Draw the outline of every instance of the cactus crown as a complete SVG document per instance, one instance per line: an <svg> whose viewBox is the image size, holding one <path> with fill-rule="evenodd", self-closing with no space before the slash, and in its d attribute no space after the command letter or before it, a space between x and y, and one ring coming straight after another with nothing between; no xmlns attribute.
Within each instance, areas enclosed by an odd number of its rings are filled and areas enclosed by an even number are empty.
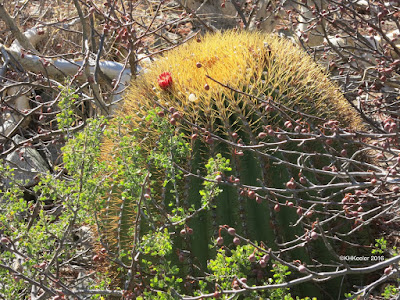
<svg viewBox="0 0 400 300"><path fill-rule="evenodd" d="M355 128L360 127L360 120L354 117L350 106L339 91L336 85L330 82L320 67L300 49L289 41L276 36L257 33L228 31L224 33L208 34L202 38L200 42L193 40L167 53L167 56L156 61L138 81L133 83L126 95L122 110L122 115L144 115L154 104L153 100L166 107L173 107L184 114L191 122L217 132L225 132L224 120L234 115L245 118L261 108L263 100L271 99L288 107L297 110L299 106L301 111L313 112L325 119L336 118L346 125ZM169 72L172 77L172 85L166 90L160 87L157 80L162 72ZM250 118L252 130L256 132L260 129L261 119ZM224 85L245 93L252 94L251 98L241 94L234 95L234 91L227 89ZM272 115L265 123L276 125Z"/></svg>

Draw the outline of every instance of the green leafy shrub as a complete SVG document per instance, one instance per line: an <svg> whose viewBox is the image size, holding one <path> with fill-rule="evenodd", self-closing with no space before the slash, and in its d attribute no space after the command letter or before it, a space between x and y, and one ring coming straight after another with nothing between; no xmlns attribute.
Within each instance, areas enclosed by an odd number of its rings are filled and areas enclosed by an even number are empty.
<svg viewBox="0 0 400 300"><path fill-rule="evenodd" d="M100 143L105 120L90 120L85 130L72 137L65 148L64 159L66 170L70 175L66 178L61 178L59 169L54 169L58 176L51 174L38 174L37 179L38 183L30 190L24 187L21 182L14 180L14 169L5 164L0 164L0 171L3 177L9 179L10 184L1 192L2 198L0 219L1 241L1 263L0 274L2 278L0 286L0 294L6 299L27 299L34 290L41 293L48 298L70 292L74 287L69 286L71 279L70 275L71 271L70 264L83 264L78 260L92 248L84 251L81 244L75 242L76 232L83 225L95 228L95 210L93 196L102 194L102 183L92 174L98 172L102 165L99 161L100 151ZM93 285L101 285L101 276L94 276ZM89 273L90 263L86 267ZM55 285L57 281L61 282L59 286Z"/></svg>

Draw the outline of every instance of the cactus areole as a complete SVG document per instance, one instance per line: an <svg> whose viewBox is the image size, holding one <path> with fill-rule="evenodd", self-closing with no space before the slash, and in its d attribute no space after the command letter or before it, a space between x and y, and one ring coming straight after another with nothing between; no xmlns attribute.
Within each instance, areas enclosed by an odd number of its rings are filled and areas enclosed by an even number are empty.
<svg viewBox="0 0 400 300"><path fill-rule="evenodd" d="M116 160L120 160L125 147L120 144L127 135L137 135L136 143L147 150L149 154L168 150L161 140L163 135L156 131L149 116L149 111L155 111L154 118L166 120L173 136L181 135L189 146L187 153L174 160L178 154L170 151L171 164L155 164L148 160L145 165L152 172L145 187L149 196L130 200L130 204L122 201L129 198L120 195L121 190L115 190L103 216L109 245L118 244L118 251L131 249L138 241L132 231L139 214L146 217L136 229L142 233L167 228L173 237L187 272L207 269L207 262L214 257L216 248L223 246L238 247L246 242L231 233L247 238L272 251L286 250L279 254L288 261L295 260L307 263L313 255L327 263L330 258L320 239L313 241L316 247L292 246L303 242L296 237L304 236L306 226L310 226L318 216L321 221L325 217L309 211L309 218L297 213L302 207L304 214L310 205L301 201L311 199L315 191L296 192L301 188L324 179L312 174L309 168L322 168L324 157L313 156L304 161L305 171L297 166L302 151L323 153L328 145L319 145L315 140L301 145L287 141L289 132L306 135L329 120L338 120L341 126L355 129L361 127L361 122L335 84L330 81L319 66L299 48L290 41L275 36L258 33L229 31L224 33L209 34L202 37L201 42L189 41L156 60L129 88L115 120L129 116L129 122L122 122L103 143L103 160L113 167ZM221 157L228 159L231 170L207 167L212 157L217 164ZM199 213L187 213L187 220L171 217L178 206L182 215L191 207ZM219 230L223 225L236 231ZM207 181L211 186L210 190L205 189ZM138 204L142 210L138 215ZM191 229L191 234L187 234L187 228Z"/></svg>

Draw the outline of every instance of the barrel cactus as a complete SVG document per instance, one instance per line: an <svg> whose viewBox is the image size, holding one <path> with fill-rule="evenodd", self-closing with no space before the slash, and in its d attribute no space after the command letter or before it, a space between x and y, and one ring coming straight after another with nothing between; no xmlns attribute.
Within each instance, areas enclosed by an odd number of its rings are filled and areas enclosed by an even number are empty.
<svg viewBox="0 0 400 300"><path fill-rule="evenodd" d="M292 263L302 271L305 265L331 264L336 259L319 237L324 230L349 231L355 222L355 218L343 218L338 221L329 212L344 196L343 187L351 188L338 172L349 172L357 167L355 159L347 159L357 150L343 138L333 138L340 128L359 129L363 124L336 86L304 52L290 41L275 36L248 32L229 31L202 36L176 48L155 61L126 91L125 100L111 124L102 146L102 160L107 166L109 181L104 186L111 191L103 200L100 216L104 240L115 254L127 253L149 243L149 237L153 234L154 242L163 240L165 231L172 240L174 249L167 254L160 250L161 256L170 255L181 271L192 278L206 274L211 262L215 263L216 252L240 248L248 241L260 248L254 253L269 254L278 259ZM330 240L333 251L338 251L343 243Z"/></svg>

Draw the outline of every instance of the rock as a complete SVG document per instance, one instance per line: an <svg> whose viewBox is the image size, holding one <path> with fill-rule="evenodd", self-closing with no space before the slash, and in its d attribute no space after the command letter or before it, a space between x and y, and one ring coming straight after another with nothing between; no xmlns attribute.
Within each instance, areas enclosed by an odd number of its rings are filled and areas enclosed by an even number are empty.
<svg viewBox="0 0 400 300"><path fill-rule="evenodd" d="M221 1L217 0L206 1L198 0L189 0L185 2L187 7L195 12L201 18L207 16L205 19L206 23L211 26L218 29L234 28L237 24L235 16L238 12L230 1L226 1L224 9L221 6Z"/></svg>
<svg viewBox="0 0 400 300"><path fill-rule="evenodd" d="M25 94L29 93L28 88L23 86L13 86L7 88L6 93L10 98L6 100L7 104L11 107L21 112L28 111L30 108L29 98ZM19 120L23 117L20 115L15 115L19 122Z"/></svg>
<svg viewBox="0 0 400 300"><path fill-rule="evenodd" d="M49 172L49 168L47 163L42 157L37 150L31 147L25 146L14 151L8 155L5 160L11 167L15 169L13 181L17 180L22 182L25 187L28 187L37 184L37 179L35 178L38 174L47 173ZM21 143L25 139L18 135L17 135L12 138L15 143ZM11 180L10 178L5 178L3 183L6 187L10 184Z"/></svg>
<svg viewBox="0 0 400 300"><path fill-rule="evenodd" d="M27 127L30 121L30 117L25 117L21 114L30 110L30 106L29 99L27 95L29 92L27 87L15 86L10 86L12 87L7 87L5 95L6 95L5 100L7 106L5 106L6 110L1 113L0 118L0 140L4 140L4 136L9 136L15 130L17 125L20 129L21 128Z"/></svg>
<svg viewBox="0 0 400 300"><path fill-rule="evenodd" d="M89 249L93 246L92 244L94 235L92 229L88 226L84 225L73 231L73 240L77 245L81 246L85 250Z"/></svg>
<svg viewBox="0 0 400 300"><path fill-rule="evenodd" d="M46 158L47 162L51 169L52 170L54 170L54 167L62 164L63 162L63 156L62 147L64 147L66 143L58 141L54 143L51 142L46 145L41 145L39 151Z"/></svg>
<svg viewBox="0 0 400 300"><path fill-rule="evenodd" d="M8 136L15 128L17 124L18 123L14 122L8 115L10 114L2 114L1 118L0 119L0 140L2 141L4 140L4 136Z"/></svg>

